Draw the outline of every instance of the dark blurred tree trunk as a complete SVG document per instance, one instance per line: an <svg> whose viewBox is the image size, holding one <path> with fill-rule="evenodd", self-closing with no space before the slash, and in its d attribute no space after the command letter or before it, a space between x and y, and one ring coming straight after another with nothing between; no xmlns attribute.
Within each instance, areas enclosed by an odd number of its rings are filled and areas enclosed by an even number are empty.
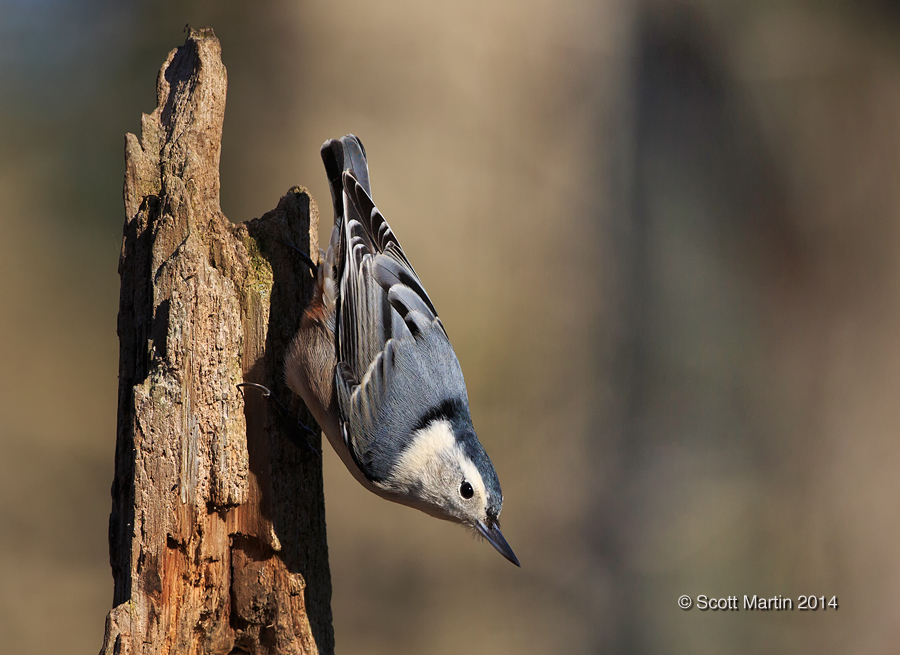
<svg viewBox="0 0 900 655"><path fill-rule="evenodd" d="M311 272L284 243L306 250L317 242L318 214L306 190L295 187L264 217L234 226L219 207L219 162L227 76L216 36L208 29L191 30L184 46L171 52L158 75L158 109L142 119L142 137L127 134L125 188L126 221L120 262L121 292L118 331L120 342L119 400L115 473L110 524L110 557L115 583L114 606L108 616L102 653L329 653L334 651L320 456L286 440L260 393L248 389L245 401L236 385L244 380L268 385L282 400L290 397L282 382L281 360L311 292Z"/></svg>

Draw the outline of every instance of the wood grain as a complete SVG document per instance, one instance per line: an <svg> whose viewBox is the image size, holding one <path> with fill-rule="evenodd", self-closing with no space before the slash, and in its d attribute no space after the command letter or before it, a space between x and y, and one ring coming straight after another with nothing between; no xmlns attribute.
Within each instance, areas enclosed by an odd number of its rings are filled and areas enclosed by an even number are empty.
<svg viewBox="0 0 900 655"><path fill-rule="evenodd" d="M260 393L247 389L245 399L236 385L244 380L265 384L285 403L289 398L280 363L311 294L312 273L286 243L307 251L317 242L318 212L306 190L295 186L264 217L235 225L224 216L219 206L219 164L227 82L219 43L211 29L190 30L185 44L169 53L157 81L158 108L142 118L142 136L126 135L124 192L126 219L120 263L121 293L118 326L120 349L118 424L109 539L115 589L101 653L329 653L333 651L328 564L320 456L285 439L284 428ZM295 399L293 407L306 425L315 425ZM310 443L320 449L318 434Z"/></svg>

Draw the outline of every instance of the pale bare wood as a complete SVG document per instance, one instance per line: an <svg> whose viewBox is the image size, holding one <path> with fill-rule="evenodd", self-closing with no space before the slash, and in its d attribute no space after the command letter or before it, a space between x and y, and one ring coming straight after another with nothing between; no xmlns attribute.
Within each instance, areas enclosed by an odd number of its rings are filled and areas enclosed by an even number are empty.
<svg viewBox="0 0 900 655"><path fill-rule="evenodd" d="M109 539L115 590L101 653L331 653L333 648L321 460L314 450L290 443L261 395L249 389L245 400L236 385L245 380L267 385L283 400L291 398L282 380L281 360L311 294L312 273L286 242L308 252L318 233L318 212L306 189L294 188L264 217L233 226L219 206L219 161L227 79L219 44L211 29L190 30L185 45L171 52L158 75L158 109L142 118L142 139L126 135L125 226L121 258L119 411Z"/></svg>

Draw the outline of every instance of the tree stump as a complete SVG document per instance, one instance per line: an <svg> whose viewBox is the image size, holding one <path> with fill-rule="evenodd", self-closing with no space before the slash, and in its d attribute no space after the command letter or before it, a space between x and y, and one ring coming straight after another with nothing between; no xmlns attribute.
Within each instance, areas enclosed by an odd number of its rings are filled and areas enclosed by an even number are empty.
<svg viewBox="0 0 900 655"><path fill-rule="evenodd" d="M244 380L265 385L284 401L291 397L283 381L282 360L312 292L312 272L286 243L317 256L318 213L306 189L294 187L262 218L235 225L222 214L219 202L219 163L227 79L218 41L210 28L190 31L185 44L170 53L158 75L158 109L142 118L142 140L127 134L124 195L126 218L120 263L121 293L118 326L120 353L116 462L109 533L111 562L115 586L113 608L107 618L102 654L211 653L332 653L333 647L321 459L314 449L294 446L260 393L248 388L244 397L236 385ZM316 425L296 398L292 403L306 425ZM321 448L320 434L310 444Z"/></svg>

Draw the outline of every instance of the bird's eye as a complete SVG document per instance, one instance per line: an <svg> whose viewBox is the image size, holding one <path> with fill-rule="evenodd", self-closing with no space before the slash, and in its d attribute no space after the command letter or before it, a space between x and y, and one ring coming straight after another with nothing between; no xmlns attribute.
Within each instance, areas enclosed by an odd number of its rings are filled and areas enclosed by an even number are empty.
<svg viewBox="0 0 900 655"><path fill-rule="evenodd" d="M465 499L471 499L474 494L474 490L471 484L467 481L463 481L460 487L459 492L461 496Z"/></svg>

